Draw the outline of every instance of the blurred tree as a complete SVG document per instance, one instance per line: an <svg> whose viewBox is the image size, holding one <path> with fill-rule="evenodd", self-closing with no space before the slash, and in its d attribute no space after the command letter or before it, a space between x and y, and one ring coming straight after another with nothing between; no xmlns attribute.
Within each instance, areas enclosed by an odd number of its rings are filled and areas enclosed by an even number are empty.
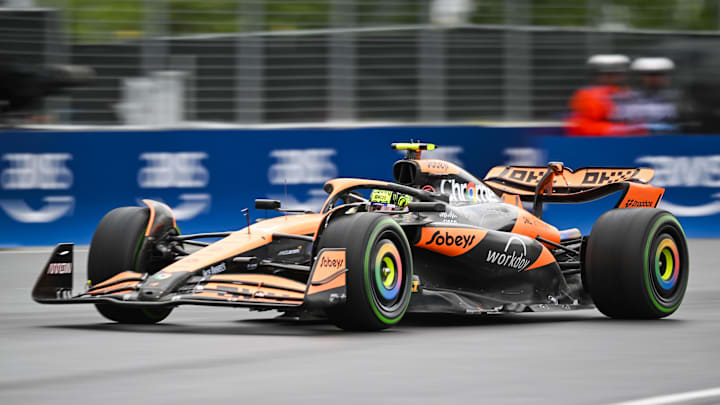
<svg viewBox="0 0 720 405"><path fill-rule="evenodd" d="M474 14L471 21L476 24L502 24L504 19L503 12L503 0L475 0Z"/></svg>
<svg viewBox="0 0 720 405"><path fill-rule="evenodd" d="M59 8L63 11L66 23L74 40L81 42L101 42L110 41L118 36L125 37L136 37L141 35L143 16L142 0L99 1L93 0L39 0L40 5Z"/></svg>
<svg viewBox="0 0 720 405"><path fill-rule="evenodd" d="M266 26L268 30L287 30L310 29L320 29L329 27L330 23L329 11L331 0L315 0L289 1L267 0L265 4Z"/></svg>
<svg viewBox="0 0 720 405"><path fill-rule="evenodd" d="M429 21L429 1L397 0L355 0L357 13L357 25L362 26L407 25L426 23Z"/></svg>
<svg viewBox="0 0 720 405"><path fill-rule="evenodd" d="M333 0L77 0L37 0L39 5L63 9L66 13L67 23L75 40L85 42L103 41L145 35L143 31L144 11L147 4L166 8L166 33L172 35L236 32L246 26L256 26L257 18L263 18L266 30L322 29L330 26L330 10ZM528 9L531 24L547 26L588 26L621 27L647 29L720 30L720 1L715 0L472 0L474 4L471 22L478 24L501 24L506 21L503 1L521 1ZM355 21L357 26L420 24L429 22L429 0L355 0ZM253 3L265 9L262 15L246 15L239 11L242 3Z"/></svg>
<svg viewBox="0 0 720 405"><path fill-rule="evenodd" d="M166 0L168 17L168 27L167 32L171 35L183 35L209 33L231 33L238 31L238 25L237 0L215 0L209 1L187 0Z"/></svg>

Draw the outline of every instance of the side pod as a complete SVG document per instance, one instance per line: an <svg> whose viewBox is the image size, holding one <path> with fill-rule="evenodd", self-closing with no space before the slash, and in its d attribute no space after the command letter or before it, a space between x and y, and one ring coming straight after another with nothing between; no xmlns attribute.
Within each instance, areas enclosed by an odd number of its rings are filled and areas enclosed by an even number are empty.
<svg viewBox="0 0 720 405"><path fill-rule="evenodd" d="M74 244L70 243L58 244L52 253L46 265L43 269L32 291L32 297L36 302L43 303L57 303L66 301L70 299L72 293L73 281L73 252Z"/></svg>

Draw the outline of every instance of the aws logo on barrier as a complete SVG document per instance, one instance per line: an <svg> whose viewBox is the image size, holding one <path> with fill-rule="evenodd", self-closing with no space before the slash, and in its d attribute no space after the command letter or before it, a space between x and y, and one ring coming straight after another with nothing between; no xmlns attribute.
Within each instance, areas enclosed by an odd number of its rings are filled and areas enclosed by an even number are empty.
<svg viewBox="0 0 720 405"><path fill-rule="evenodd" d="M202 213L208 212L211 204L211 195L203 192L210 180L210 173L202 162L209 157L205 152L147 152L140 155L139 159L145 162L145 166L140 169L137 176L138 185L144 189L180 189L195 190L196 192L186 191L181 193L178 197L181 202L172 209L177 220L186 220L191 219ZM148 197L161 201L164 199L153 196Z"/></svg>
<svg viewBox="0 0 720 405"><path fill-rule="evenodd" d="M720 188L720 155L707 155L703 156L641 156L635 160L638 164L652 167L655 171L655 175L651 183L659 187L691 187ZM712 201L697 205L683 205L664 200L660 202L659 207L668 210L681 217L707 216L720 214L720 192L711 194Z"/></svg>
<svg viewBox="0 0 720 405"><path fill-rule="evenodd" d="M66 193L73 185L73 173L67 165L72 159L72 155L68 153L9 153L2 155L3 166L6 162L9 166L4 168L0 176L0 182L3 192L3 196L0 200L0 206L5 213L16 221L26 223L42 223L53 222L64 216L72 214L75 203L75 197ZM39 208L33 208L28 201L28 194L31 190L39 192L42 203ZM24 198L11 198L15 191L22 192Z"/></svg>
<svg viewBox="0 0 720 405"><path fill-rule="evenodd" d="M337 152L333 149L320 148L318 149L313 148L309 149L282 149L270 151L269 156L276 160L268 169L268 180L271 185L286 187L284 186L321 185L338 175L338 169L331 159ZM271 198L281 200L285 206L300 209L318 210L324 202L327 195L320 187L304 190L308 197L303 201L298 200L293 194L298 189L290 190L291 194L287 196L284 189L279 193L267 195Z"/></svg>
<svg viewBox="0 0 720 405"><path fill-rule="evenodd" d="M454 228L450 227L444 228L434 227L422 228L420 241L414 246L416 246L449 256L457 256L466 253L477 245L486 235L487 231L471 228Z"/></svg>

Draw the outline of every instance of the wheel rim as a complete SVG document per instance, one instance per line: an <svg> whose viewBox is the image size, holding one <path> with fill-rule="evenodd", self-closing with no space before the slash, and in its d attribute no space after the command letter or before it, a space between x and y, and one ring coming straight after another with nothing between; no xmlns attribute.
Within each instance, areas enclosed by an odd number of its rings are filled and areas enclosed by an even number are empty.
<svg viewBox="0 0 720 405"><path fill-rule="evenodd" d="M651 301L658 310L665 313L670 313L676 310L683 298L688 276L688 264L687 249L684 243L684 234L678 221L670 215L666 215L657 219L655 225L651 228L650 235L654 236L649 238L646 246L645 281Z"/></svg>
<svg viewBox="0 0 720 405"><path fill-rule="evenodd" d="M654 274L652 279L656 292L662 297L667 299L671 298L675 291L677 290L678 282L682 264L681 265L679 250L675 241L669 234L663 234L658 239L659 241L655 250L654 261Z"/></svg>
<svg viewBox="0 0 720 405"><path fill-rule="evenodd" d="M372 285L373 297L376 303L383 310L389 312L395 311L402 300L400 292L403 282L403 270L401 254L394 243L388 239L382 239L375 245L375 250L372 273L374 274Z"/></svg>

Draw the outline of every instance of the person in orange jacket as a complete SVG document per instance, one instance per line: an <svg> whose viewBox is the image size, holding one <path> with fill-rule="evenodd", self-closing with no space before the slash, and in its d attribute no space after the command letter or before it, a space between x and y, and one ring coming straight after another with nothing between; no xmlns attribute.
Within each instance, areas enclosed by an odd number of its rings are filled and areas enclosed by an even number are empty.
<svg viewBox="0 0 720 405"><path fill-rule="evenodd" d="M625 122L619 118L618 106L631 95L625 84L630 59L624 55L595 55L588 59L587 65L593 70L595 85L576 90L570 102L571 115L566 121L566 130L569 135L581 136L634 135L647 133L645 126Z"/></svg>

